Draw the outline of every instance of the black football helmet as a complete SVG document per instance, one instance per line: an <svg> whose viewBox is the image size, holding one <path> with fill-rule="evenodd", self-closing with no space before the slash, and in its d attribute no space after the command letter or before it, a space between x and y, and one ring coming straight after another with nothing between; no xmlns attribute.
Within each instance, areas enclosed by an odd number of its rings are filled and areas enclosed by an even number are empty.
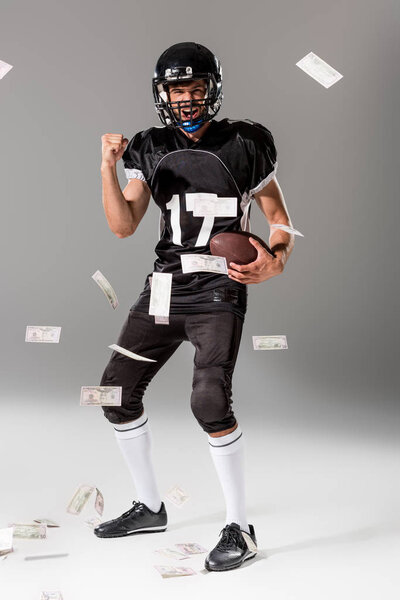
<svg viewBox="0 0 400 600"><path fill-rule="evenodd" d="M223 97L222 88L222 69L218 58L203 45L192 42L184 42L173 45L163 52L156 64L152 85L156 111L163 124L182 128L186 131L192 132L200 128L204 123L214 118L220 109ZM192 81L195 80L205 80L206 86L205 100L196 100L171 102L169 97L168 84L180 81ZM193 120L193 112L198 106L202 107L199 117ZM186 116L181 112L185 108ZM178 117L175 113L174 109L178 111Z"/></svg>

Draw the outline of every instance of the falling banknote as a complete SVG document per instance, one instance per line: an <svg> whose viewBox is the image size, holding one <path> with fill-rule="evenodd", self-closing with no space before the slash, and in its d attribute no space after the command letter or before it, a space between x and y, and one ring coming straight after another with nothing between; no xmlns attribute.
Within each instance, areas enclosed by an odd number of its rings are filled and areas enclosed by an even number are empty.
<svg viewBox="0 0 400 600"><path fill-rule="evenodd" d="M166 495L167 498L174 504L179 507L189 500L189 496L180 488L177 486L175 486L169 490Z"/></svg>
<svg viewBox="0 0 400 600"><path fill-rule="evenodd" d="M77 515L81 513L82 510L86 504L95 488L92 486L85 485L81 485L75 493L67 508L67 512L73 515Z"/></svg>
<svg viewBox="0 0 400 600"><path fill-rule="evenodd" d="M108 347L122 354L135 360L141 361L152 362L157 362L156 360L148 358L142 356L132 352L116 344L113 344L109 346Z"/></svg>
<svg viewBox="0 0 400 600"><path fill-rule="evenodd" d="M0 79L2 79L13 67L13 66L1 60L0 61Z"/></svg>
<svg viewBox="0 0 400 600"><path fill-rule="evenodd" d="M15 523L8 526L14 528L13 536L17 538L34 539L41 539L46 538L46 532L47 528L45 524L25 524Z"/></svg>
<svg viewBox="0 0 400 600"><path fill-rule="evenodd" d="M102 290L113 308L114 310L118 305L118 300L115 292L108 280L104 276L98 269L92 276L94 280Z"/></svg>
<svg viewBox="0 0 400 600"><path fill-rule="evenodd" d="M207 552L207 550L200 545L195 543L179 543L174 545L179 549L180 552L187 556L195 554L199 554Z"/></svg>
<svg viewBox="0 0 400 600"><path fill-rule="evenodd" d="M83 406L121 406L122 392L122 386L81 386L80 405Z"/></svg>
<svg viewBox="0 0 400 600"><path fill-rule="evenodd" d="M194 575L197 573L192 569L187 567L183 567L165 566L155 565L155 567L160 574L163 578L176 577Z"/></svg>
<svg viewBox="0 0 400 600"><path fill-rule="evenodd" d="M0 529L0 556L5 556L13 551L13 527L6 528Z"/></svg>
<svg viewBox="0 0 400 600"><path fill-rule="evenodd" d="M288 347L287 343L287 339L285 335L278 335L274 336L252 336L253 340L253 346L254 350L264 350L283 349L287 349Z"/></svg>
<svg viewBox="0 0 400 600"><path fill-rule="evenodd" d="M94 507L100 516L103 514L104 508L104 498L102 494L99 489L93 486L85 485L81 485L77 490L74 495L67 508L67 512L71 514L76 515L80 514L84 507L88 501L94 490L96 490L96 494L95 503Z"/></svg>
<svg viewBox="0 0 400 600"><path fill-rule="evenodd" d="M215 194L201 193L187 193L186 195L187 211L193 210L193 217L233 217L237 216L237 207L238 201L236 197L219 197Z"/></svg>
<svg viewBox="0 0 400 600"><path fill-rule="evenodd" d="M104 498L101 492L96 488L95 508L95 509L100 516L102 516L104 509Z"/></svg>
<svg viewBox="0 0 400 600"><path fill-rule="evenodd" d="M295 64L315 80L326 88L329 88L343 77L341 74L314 53L312 51Z"/></svg>
<svg viewBox="0 0 400 600"><path fill-rule="evenodd" d="M210 255L190 254L181 255L182 272L185 273L199 272L200 271L216 273L228 274L226 261L225 257L214 256Z"/></svg>
<svg viewBox="0 0 400 600"><path fill-rule="evenodd" d="M149 308L149 315L167 317L169 316L171 295L172 277L172 273L160 273L154 272L152 275L151 290Z"/></svg>
<svg viewBox="0 0 400 600"><path fill-rule="evenodd" d="M26 331L25 341L28 342L56 343L58 343L60 338L61 327L55 326L27 326Z"/></svg>
<svg viewBox="0 0 400 600"><path fill-rule="evenodd" d="M274 224L270 226L272 227L284 231L290 234L298 235L299 236L304 237L304 235L302 233L295 229L289 226L282 224Z"/></svg>
<svg viewBox="0 0 400 600"><path fill-rule="evenodd" d="M48 527L51 528L56 528L61 527L57 523L49 519L45 518L36 518L38 519L34 519L34 522L44 524Z"/></svg>
<svg viewBox="0 0 400 600"><path fill-rule="evenodd" d="M41 595L41 596L40 600L64 600L60 591L43 591Z"/></svg>

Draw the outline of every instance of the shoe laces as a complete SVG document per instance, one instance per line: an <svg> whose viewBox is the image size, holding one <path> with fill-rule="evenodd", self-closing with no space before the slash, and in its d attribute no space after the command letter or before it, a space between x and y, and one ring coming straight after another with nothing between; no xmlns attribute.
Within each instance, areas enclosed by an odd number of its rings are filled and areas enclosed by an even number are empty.
<svg viewBox="0 0 400 600"><path fill-rule="evenodd" d="M132 513L133 512L141 512L145 506L144 503L137 501L133 501L132 505L133 505L131 509L122 514L122 517L129 517Z"/></svg>
<svg viewBox="0 0 400 600"><path fill-rule="evenodd" d="M240 546L241 539L243 539L239 530L228 525L220 531L220 535L222 534L221 538L217 545L218 549L225 549L229 548L234 544Z"/></svg>

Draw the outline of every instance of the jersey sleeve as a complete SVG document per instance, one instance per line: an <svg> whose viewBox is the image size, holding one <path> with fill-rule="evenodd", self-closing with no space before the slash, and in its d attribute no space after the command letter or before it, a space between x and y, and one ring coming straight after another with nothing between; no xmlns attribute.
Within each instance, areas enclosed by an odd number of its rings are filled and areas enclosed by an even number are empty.
<svg viewBox="0 0 400 600"><path fill-rule="evenodd" d="M141 133L138 133L130 140L122 156L126 176L128 180L133 179L139 179L143 181L147 181L146 165L143 154L142 141L142 137Z"/></svg>
<svg viewBox="0 0 400 600"><path fill-rule="evenodd" d="M251 122L252 126L252 134L248 136L247 143L249 163L249 181L248 188L250 197L262 189L273 179L276 174L278 165L277 158L277 152L275 146L273 137L271 133L267 128L260 124Z"/></svg>

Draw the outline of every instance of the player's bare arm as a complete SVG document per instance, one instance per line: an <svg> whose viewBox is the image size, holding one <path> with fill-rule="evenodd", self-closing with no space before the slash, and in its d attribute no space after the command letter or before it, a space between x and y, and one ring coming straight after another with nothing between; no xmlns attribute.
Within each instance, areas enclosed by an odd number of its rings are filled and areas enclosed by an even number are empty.
<svg viewBox="0 0 400 600"><path fill-rule="evenodd" d="M122 193L117 176L116 164L120 159L129 141L121 134L103 134L102 139L102 157L101 170L103 190L103 205L108 224L112 232L120 238L128 237L134 233L147 209L151 195L150 189L144 181L137 179L130 180Z"/></svg>
<svg viewBox="0 0 400 600"><path fill-rule="evenodd" d="M294 235L278 229L273 229L269 239L269 245L276 257L274 258L255 240L251 237L250 240L257 250L258 254L257 259L253 262L242 266L235 263L231 262L228 271L229 278L244 284L248 284L259 283L282 273L283 269L294 246ZM267 185L254 196L258 205L265 216L270 226L274 224L284 224L292 227L292 225L285 202L282 191L275 177Z"/></svg>

